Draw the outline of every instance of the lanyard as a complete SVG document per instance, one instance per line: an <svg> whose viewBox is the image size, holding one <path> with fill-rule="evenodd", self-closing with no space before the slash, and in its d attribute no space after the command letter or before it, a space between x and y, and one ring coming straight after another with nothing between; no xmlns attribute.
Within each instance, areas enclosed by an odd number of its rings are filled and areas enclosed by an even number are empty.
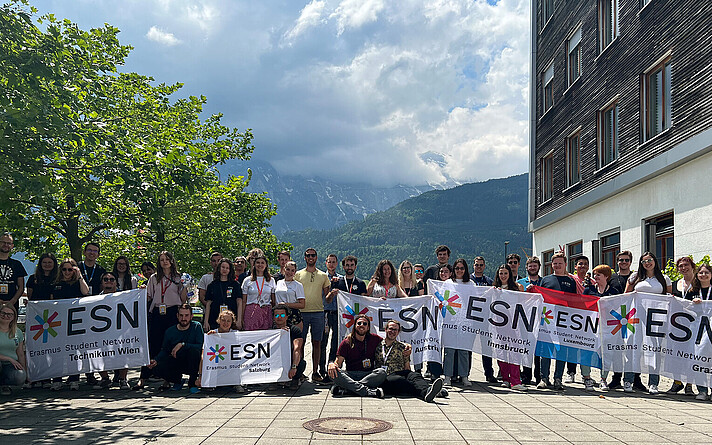
<svg viewBox="0 0 712 445"><path fill-rule="evenodd" d="M84 271L84 275L85 279L89 282L87 283L90 284L93 278L94 274L96 270L96 263L92 269L92 273L91 276L88 276L85 263L83 262L82 261L82 266Z"/></svg>
<svg viewBox="0 0 712 445"><path fill-rule="evenodd" d="M161 303L164 303L164 298L166 290L169 288L172 281L171 280L167 280L167 283L164 287L164 284L166 281L165 277L161 279Z"/></svg>
<svg viewBox="0 0 712 445"><path fill-rule="evenodd" d="M255 284L258 290L258 300L262 299L261 298L262 292L264 288L265 280L264 276L263 278L262 276L263 281L262 283L262 287L260 287L258 279L260 277L256 277L255 282Z"/></svg>
<svg viewBox="0 0 712 445"><path fill-rule="evenodd" d="M391 352L395 344L395 341L388 350L388 352L385 351L385 343L382 351L383 355L383 362L385 366L386 364L387 359Z"/></svg>
<svg viewBox="0 0 712 445"><path fill-rule="evenodd" d="M385 296L386 300L388 298L389 288L386 286L384 287L385 291Z"/></svg>
<svg viewBox="0 0 712 445"><path fill-rule="evenodd" d="M348 280L345 276L344 278L345 283L346 287L346 291L349 293L352 293L354 282L355 284L355 276L352 280L351 285L348 284Z"/></svg>
<svg viewBox="0 0 712 445"><path fill-rule="evenodd" d="M692 287L692 285L691 283L687 285L687 287L682 290L682 295L683 299L686 299L686 296L689 291ZM685 283L684 278L683 280L683 286Z"/></svg>

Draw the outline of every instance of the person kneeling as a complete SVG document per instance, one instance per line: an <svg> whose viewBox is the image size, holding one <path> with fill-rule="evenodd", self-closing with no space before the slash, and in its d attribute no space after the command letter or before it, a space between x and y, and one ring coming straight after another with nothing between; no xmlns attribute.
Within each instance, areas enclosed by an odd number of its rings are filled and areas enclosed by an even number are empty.
<svg viewBox="0 0 712 445"><path fill-rule="evenodd" d="M353 330L339 345L335 362L330 363L328 367L328 373L334 384L331 391L333 395L341 395L347 392L354 393L362 397L366 396L383 398L384 394L383 389L378 387L386 380L386 371L382 368L375 368L375 352L382 339L377 335L370 333L370 320L362 314L355 317ZM346 364L346 372L340 369L345 360Z"/></svg>
<svg viewBox="0 0 712 445"><path fill-rule="evenodd" d="M192 310L189 304L185 303L179 307L177 316L178 324L170 327L166 330L162 347L155 360L151 360L148 368L153 370L153 374L164 379L169 382L174 384L173 390L180 390L183 384L182 375L189 374L188 382L191 394L199 391L196 382L200 369L201 354L203 343L203 330L200 323L192 321Z"/></svg>
<svg viewBox="0 0 712 445"><path fill-rule="evenodd" d="M303 345L302 329L297 325L289 326L287 322L289 317L290 309L285 303L279 303L273 308L274 328L287 330L290 333L292 360L291 368L288 375L291 380L289 388L295 390L299 388L300 380L306 367L307 363L302 357L301 352Z"/></svg>
<svg viewBox="0 0 712 445"><path fill-rule="evenodd" d="M385 392L392 395L405 394L412 395L428 402L433 402L434 398L441 393L444 382L443 378L438 377L430 385L419 373L410 371L410 346L397 340L401 327L399 321L389 320L386 326L386 337L376 350L376 367L385 369L388 374L383 386Z"/></svg>

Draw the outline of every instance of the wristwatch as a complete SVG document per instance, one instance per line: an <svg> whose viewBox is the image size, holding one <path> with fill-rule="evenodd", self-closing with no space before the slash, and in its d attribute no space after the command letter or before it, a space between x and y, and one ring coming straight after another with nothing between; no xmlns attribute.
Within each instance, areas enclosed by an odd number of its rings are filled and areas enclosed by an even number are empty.
<svg viewBox="0 0 712 445"><path fill-rule="evenodd" d="M297 365L293 365L292 364L291 369L297 369Z"/></svg>

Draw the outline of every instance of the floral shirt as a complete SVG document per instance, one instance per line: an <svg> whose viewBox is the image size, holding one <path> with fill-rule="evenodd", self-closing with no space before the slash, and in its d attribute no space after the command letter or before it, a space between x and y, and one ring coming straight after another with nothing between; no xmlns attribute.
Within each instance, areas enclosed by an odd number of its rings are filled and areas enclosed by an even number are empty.
<svg viewBox="0 0 712 445"><path fill-rule="evenodd" d="M377 347L375 353L375 368L386 366L386 370L387 374L391 374L395 372L406 370L406 355L404 354L405 344L399 341L395 341L391 346L385 346L385 339Z"/></svg>

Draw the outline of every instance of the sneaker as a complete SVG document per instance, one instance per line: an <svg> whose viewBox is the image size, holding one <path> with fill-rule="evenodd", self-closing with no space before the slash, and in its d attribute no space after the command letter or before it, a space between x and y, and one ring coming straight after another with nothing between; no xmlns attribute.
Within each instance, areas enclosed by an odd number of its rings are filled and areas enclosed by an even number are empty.
<svg viewBox="0 0 712 445"><path fill-rule="evenodd" d="M340 387L336 385L333 385L330 390L332 396L335 397L340 396L344 394L344 390Z"/></svg>
<svg viewBox="0 0 712 445"><path fill-rule="evenodd" d="M69 383L69 386L70 390L74 391L78 391L79 389L79 382L77 381L73 381Z"/></svg>
<svg viewBox="0 0 712 445"><path fill-rule="evenodd" d="M555 378L554 381L553 388L556 390L564 390L564 387L561 379L559 378Z"/></svg>
<svg viewBox="0 0 712 445"><path fill-rule="evenodd" d="M428 372L427 369L424 375L424 378L427 379L432 379L433 377L429 370Z"/></svg>
<svg viewBox="0 0 712 445"><path fill-rule="evenodd" d="M601 391L608 391L609 389L609 388L605 379L601 379L600 382L600 387Z"/></svg>
<svg viewBox="0 0 712 445"><path fill-rule="evenodd" d="M189 390L190 394L196 394L200 392L200 388L199 388L195 386L194 387L190 387Z"/></svg>
<svg viewBox="0 0 712 445"><path fill-rule="evenodd" d="M131 388L127 380L119 380L118 383L119 388L122 390L130 390Z"/></svg>
<svg viewBox="0 0 712 445"><path fill-rule="evenodd" d="M575 383L575 373L567 373L564 383L570 384L571 383Z"/></svg>
<svg viewBox="0 0 712 445"><path fill-rule="evenodd" d="M451 377L449 376L445 376L443 380L443 384L446 386L451 386L452 384Z"/></svg>
<svg viewBox="0 0 712 445"><path fill-rule="evenodd" d="M183 385L184 384L182 380L180 382L173 384L173 386L171 388L172 391L179 391L182 389Z"/></svg>
<svg viewBox="0 0 712 445"><path fill-rule="evenodd" d="M448 391L444 388L437 394L438 399L439 398L447 398L449 395Z"/></svg>
<svg viewBox="0 0 712 445"><path fill-rule="evenodd" d="M595 389L595 383L593 379L589 377L585 378L584 379L584 383L586 392L587 391L594 391Z"/></svg>
<svg viewBox="0 0 712 445"><path fill-rule="evenodd" d="M324 382L322 377L317 373L313 373L311 377L312 383L317 384L323 384Z"/></svg>
<svg viewBox="0 0 712 445"><path fill-rule="evenodd" d="M691 384L690 385L689 383L685 385L685 395L688 396L695 396L694 391Z"/></svg>
<svg viewBox="0 0 712 445"><path fill-rule="evenodd" d="M659 393L658 386L654 384L650 384L648 388L648 393L652 395L655 395Z"/></svg>
<svg viewBox="0 0 712 445"><path fill-rule="evenodd" d="M245 393L245 388L241 385L235 385L234 388L235 392L241 394Z"/></svg>
<svg viewBox="0 0 712 445"><path fill-rule="evenodd" d="M436 396L440 393L443 388L444 384L444 380L441 378L437 378L433 382L428 389L424 398L424 401L429 403L433 401Z"/></svg>
<svg viewBox="0 0 712 445"><path fill-rule="evenodd" d="M510 382L509 382L503 381L505 382L502 382L500 386L503 388L509 388L507 389L511 388L511 386Z"/></svg>
<svg viewBox="0 0 712 445"><path fill-rule="evenodd" d="M10 387L8 386L3 386L1 387L0 388L0 395L4 396L8 396L12 394L12 391Z"/></svg>
<svg viewBox="0 0 712 445"><path fill-rule="evenodd" d="M608 389L610 390L614 390L619 388L622 386L620 380L614 379L614 381L613 379L609 385L608 383Z"/></svg>
<svg viewBox="0 0 712 445"><path fill-rule="evenodd" d="M684 387L684 386L682 383L674 382L670 389L666 392L669 394L675 394L681 391Z"/></svg>
<svg viewBox="0 0 712 445"><path fill-rule="evenodd" d="M703 401L708 400L708 395L704 393L699 393L695 398L696 400Z"/></svg>
<svg viewBox="0 0 712 445"><path fill-rule="evenodd" d="M369 391L369 395L381 399L383 399L385 396L384 390L381 388L379 387Z"/></svg>
<svg viewBox="0 0 712 445"><path fill-rule="evenodd" d="M547 389L551 387L551 384L549 380L545 378L544 377L537 385L537 389Z"/></svg>
<svg viewBox="0 0 712 445"><path fill-rule="evenodd" d="M472 382L467 378L463 378L463 386L467 388L473 387L472 386Z"/></svg>
<svg viewBox="0 0 712 445"><path fill-rule="evenodd" d="M519 391L527 391L528 389L526 386L520 383L520 384L515 385L511 386L511 389Z"/></svg>
<svg viewBox="0 0 712 445"><path fill-rule="evenodd" d="M624 392L629 393L634 393L635 391L632 383L628 382L623 382Z"/></svg>
<svg viewBox="0 0 712 445"><path fill-rule="evenodd" d="M55 382L51 383L50 389L53 391L57 391L61 390L63 385L62 382Z"/></svg>
<svg viewBox="0 0 712 445"><path fill-rule="evenodd" d="M91 387L96 390L106 389L110 388L111 384L112 384L111 380L107 379L103 379L99 382L98 382Z"/></svg>
<svg viewBox="0 0 712 445"><path fill-rule="evenodd" d="M647 392L648 390L642 382L638 381L634 381L633 385L633 389L643 392Z"/></svg>
<svg viewBox="0 0 712 445"><path fill-rule="evenodd" d="M326 384L330 384L333 383L331 379L328 375L329 374L326 374L322 376L322 383L326 385Z"/></svg>
<svg viewBox="0 0 712 445"><path fill-rule="evenodd" d="M491 384L495 384L498 383L497 377L496 379L493 375L486 377L486 381Z"/></svg>

